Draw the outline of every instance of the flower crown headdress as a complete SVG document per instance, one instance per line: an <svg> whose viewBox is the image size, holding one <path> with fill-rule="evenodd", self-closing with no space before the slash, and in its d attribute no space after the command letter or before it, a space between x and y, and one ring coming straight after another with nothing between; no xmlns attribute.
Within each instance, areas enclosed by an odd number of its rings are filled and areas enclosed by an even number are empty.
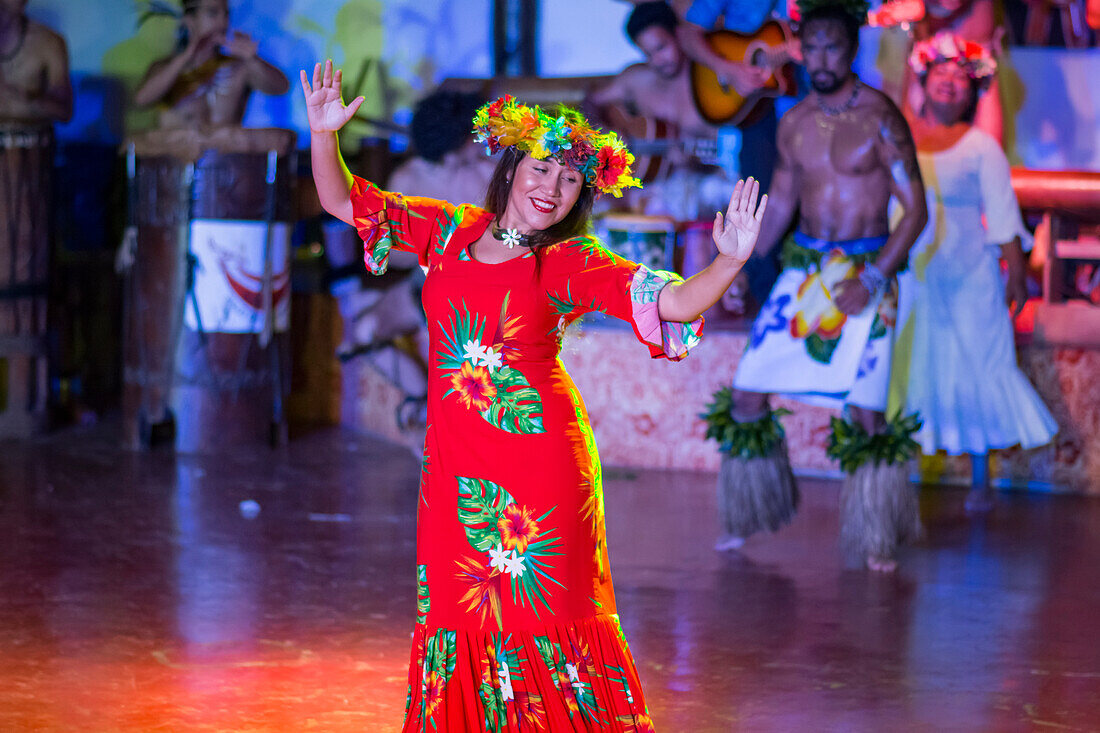
<svg viewBox="0 0 1100 733"><path fill-rule="evenodd" d="M616 133L602 131L591 126L580 112L563 107L556 118L543 112L539 106L529 106L519 103L509 94L480 107L473 120L477 142L485 142L490 155L504 148L513 146L539 160L551 158L583 174L587 182L601 192L620 197L624 188L641 186L640 181L631 175L634 157Z"/></svg>
<svg viewBox="0 0 1100 733"><path fill-rule="evenodd" d="M923 79L933 65L940 63L951 62L957 63L969 76L983 86L988 85L996 72L997 64L986 47L978 43L966 40L950 32L940 32L931 38L917 43L909 57L909 64L912 70Z"/></svg>

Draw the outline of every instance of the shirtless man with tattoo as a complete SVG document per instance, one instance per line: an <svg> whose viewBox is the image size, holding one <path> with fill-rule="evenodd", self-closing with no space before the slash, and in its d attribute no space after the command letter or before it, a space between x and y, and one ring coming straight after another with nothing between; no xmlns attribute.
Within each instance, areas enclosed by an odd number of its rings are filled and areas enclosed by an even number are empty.
<svg viewBox="0 0 1100 733"><path fill-rule="evenodd" d="M834 441L849 442L853 435L870 435L886 430L885 412L896 299L893 275L906 264L908 252L927 221L925 195L908 126L898 109L884 94L862 83L852 71L862 19L853 16L847 6L822 0L805 0L799 34L812 93L781 119L778 134L779 159L772 180L768 207L755 256L764 255L779 243L797 214L797 230L784 247L784 269L753 327L748 348L733 379L732 414L740 429L773 437L756 456L727 457L719 487L724 517L721 549L735 548L750 534L761 529L774 530L792 518L798 499L778 424L768 405L769 392L846 408L852 422L834 427ZM905 466L871 466L848 475L842 495L842 541L874 570L894 570L896 546L919 530L916 499L906 483ZM905 212L891 232L888 217L890 197L895 197Z"/></svg>

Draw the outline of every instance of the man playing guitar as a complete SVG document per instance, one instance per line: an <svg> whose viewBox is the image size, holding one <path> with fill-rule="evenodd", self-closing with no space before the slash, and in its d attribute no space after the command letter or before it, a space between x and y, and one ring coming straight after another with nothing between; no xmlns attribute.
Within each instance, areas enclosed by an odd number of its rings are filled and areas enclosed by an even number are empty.
<svg viewBox="0 0 1100 733"><path fill-rule="evenodd" d="M753 116L736 129L711 115L701 114L701 90L693 79L692 61L712 69L719 83L746 99L746 104L759 101L754 95L765 86L772 74L772 70L722 56L708 41L707 32L716 26L720 17L727 28L742 34L755 32L771 16L775 0L740 2L736 0L675 0L674 7L666 2L638 2L625 28L631 39L646 56L646 62L628 67L609 83L591 93L587 102L594 107L622 106L639 115L664 121L674 126L682 138L741 138L737 151L738 175L750 175L761 181L762 189L766 190L775 160L776 115L769 99L755 109ZM772 262L753 261L753 271L747 274L759 299L765 297L777 272ZM724 301L727 308L736 312L744 309L742 294L732 293Z"/></svg>

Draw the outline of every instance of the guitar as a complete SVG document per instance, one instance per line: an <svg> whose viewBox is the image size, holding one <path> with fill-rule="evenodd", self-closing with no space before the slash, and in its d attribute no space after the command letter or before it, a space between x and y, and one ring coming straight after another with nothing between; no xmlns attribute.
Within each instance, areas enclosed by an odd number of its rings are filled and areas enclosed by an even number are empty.
<svg viewBox="0 0 1100 733"><path fill-rule="evenodd" d="M733 88L720 82L715 71L697 62L692 62L690 72L693 97L699 114L712 125L741 124L749 119L763 100L793 94L796 89L794 70L789 61L798 56L798 41L786 25L777 21L768 21L753 35L745 35L727 30L713 31L707 35L707 40L713 51L726 60L750 64L768 69L771 73L764 87L746 96L742 96Z"/></svg>
<svg viewBox="0 0 1100 733"><path fill-rule="evenodd" d="M607 127L619 133L635 158L633 166L634 173L644 184L657 179L669 172L671 162L667 157L670 152L677 151L683 155L705 165L716 165L718 161L718 144L715 138L680 137L675 126L662 120L632 114L618 105L610 105L601 110L601 117Z"/></svg>

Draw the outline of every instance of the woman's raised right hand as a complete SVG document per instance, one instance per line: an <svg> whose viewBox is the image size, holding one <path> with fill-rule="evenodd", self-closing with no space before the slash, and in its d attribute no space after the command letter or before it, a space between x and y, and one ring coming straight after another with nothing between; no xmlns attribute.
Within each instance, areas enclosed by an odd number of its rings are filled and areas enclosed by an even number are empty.
<svg viewBox="0 0 1100 733"><path fill-rule="evenodd" d="M315 64L312 86L309 81L305 70L301 70L300 76L306 103L307 117L311 131L315 133L335 132L343 127L354 115L365 99L361 95L345 106L341 97L341 86L342 74L339 69L333 71L332 60L326 60L323 69L321 63Z"/></svg>

